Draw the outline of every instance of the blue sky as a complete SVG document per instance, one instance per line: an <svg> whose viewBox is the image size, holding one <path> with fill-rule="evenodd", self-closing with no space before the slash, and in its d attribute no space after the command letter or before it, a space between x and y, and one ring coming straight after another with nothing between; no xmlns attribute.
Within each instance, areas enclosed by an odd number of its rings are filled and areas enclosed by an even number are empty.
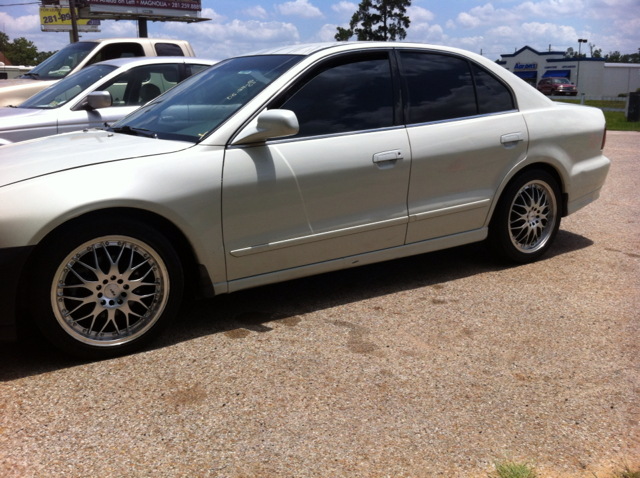
<svg viewBox="0 0 640 478"><path fill-rule="evenodd" d="M635 53L640 47L640 0L494 0L490 2L474 0L451 0L447 1L413 0L409 15L412 21L406 40L458 47L482 54L493 60L498 59L501 53L510 53L526 45L544 52L549 49L564 51L569 47L578 48L577 38L585 38L605 53L616 50L622 53ZM220 59L241 53L287 44L333 40L337 26L346 26L357 7L358 0L202 0L202 16L213 20L196 24L176 23L149 23L149 36L157 38L176 38L189 40L200 57ZM0 0L0 27L10 38L25 37L34 42L40 50L57 50L69 42L68 33L45 33L40 31L38 5L7 6L14 3L30 2L35 0ZM125 21L102 21L101 33L83 34L84 39L122 36L137 36L137 23ZM583 44L583 51L590 48Z"/></svg>

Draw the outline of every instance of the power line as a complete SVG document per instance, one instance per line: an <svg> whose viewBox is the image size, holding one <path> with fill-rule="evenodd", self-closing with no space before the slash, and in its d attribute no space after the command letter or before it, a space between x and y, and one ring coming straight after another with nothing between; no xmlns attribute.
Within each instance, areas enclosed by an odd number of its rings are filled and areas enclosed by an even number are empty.
<svg viewBox="0 0 640 478"><path fill-rule="evenodd" d="M0 7L19 6L35 4L39 4L42 2L26 2L28 3L24 3L6 4L0 4Z"/></svg>

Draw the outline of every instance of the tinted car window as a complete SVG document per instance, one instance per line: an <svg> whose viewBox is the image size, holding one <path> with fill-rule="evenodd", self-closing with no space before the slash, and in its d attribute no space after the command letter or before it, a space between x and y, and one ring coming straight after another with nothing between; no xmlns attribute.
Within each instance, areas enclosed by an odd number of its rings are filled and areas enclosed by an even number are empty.
<svg viewBox="0 0 640 478"><path fill-rule="evenodd" d="M303 56L283 55L268 55L264 56L241 57L223 61L192 77L179 84L159 100L143 107L113 125L114 130L131 131L136 128L149 130L158 135L159 139L171 139L197 142L225 121L246 104L283 73L301 60Z"/></svg>
<svg viewBox="0 0 640 478"><path fill-rule="evenodd" d="M112 106L133 106L142 105L150 101L178 83L179 73L179 64L159 64L155 65L148 65L134 68L118 76L101 87L96 91L106 91L110 92L112 99Z"/></svg>
<svg viewBox="0 0 640 478"><path fill-rule="evenodd" d="M44 80L60 79L68 75L80 62L84 60L89 53L99 45L99 43L93 42L79 42L68 45L59 51L26 74L22 78L34 78Z"/></svg>
<svg viewBox="0 0 640 478"><path fill-rule="evenodd" d="M37 93L33 96L21 104L18 108L31 108L50 109L59 107L71 100L90 86L114 71L116 67L109 65L94 65L78 72Z"/></svg>
<svg viewBox="0 0 640 478"><path fill-rule="evenodd" d="M92 64L99 62L118 58L137 57L141 57L145 54L142 45L135 43L117 43L115 44L110 44L105 46L91 59L89 63Z"/></svg>
<svg viewBox="0 0 640 478"><path fill-rule="evenodd" d="M429 53L401 52L400 56L406 88L408 108L407 123L411 124L445 120L476 115L477 111L472 75L467 61L455 57Z"/></svg>
<svg viewBox="0 0 640 478"><path fill-rule="evenodd" d="M212 65L210 65L186 64L186 73L187 77L190 76L194 75L210 67Z"/></svg>
<svg viewBox="0 0 640 478"><path fill-rule="evenodd" d="M506 111L515 109L513 98L510 91L505 85L490 74L476 65L472 65L472 69L475 83L478 102L479 114L485 114Z"/></svg>
<svg viewBox="0 0 640 478"><path fill-rule="evenodd" d="M155 43L155 49L158 56L185 56L182 50L179 45L174 44L164 43Z"/></svg>
<svg viewBox="0 0 640 478"><path fill-rule="evenodd" d="M300 131L296 137L342 133L393 126L393 91L389 61L386 53L375 58L352 60L342 60L342 64L333 65L320 71L288 98L280 108L291 110L296 114L300 125Z"/></svg>

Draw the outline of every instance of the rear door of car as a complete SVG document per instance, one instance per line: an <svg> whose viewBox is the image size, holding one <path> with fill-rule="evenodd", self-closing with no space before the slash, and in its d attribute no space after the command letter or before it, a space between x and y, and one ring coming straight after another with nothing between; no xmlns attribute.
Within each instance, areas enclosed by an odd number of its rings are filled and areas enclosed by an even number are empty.
<svg viewBox="0 0 640 478"><path fill-rule="evenodd" d="M227 148L223 176L223 227L229 280L297 267L404 244L407 224L407 197L411 157L407 133L399 118L399 85L392 73L394 67L388 51L381 51L344 55L326 60L301 77L297 83L279 96L267 107L294 111L300 123L300 132L295 136L251 146Z"/></svg>
<svg viewBox="0 0 640 478"><path fill-rule="evenodd" d="M433 52L410 50L399 50L399 58L403 81L403 96L405 100L405 119L412 150L412 167L408 198L409 223L406 242L410 243L482 228L496 192L507 171L526 156L528 138L526 124L516 105L513 94L508 86L481 66L463 57Z"/></svg>

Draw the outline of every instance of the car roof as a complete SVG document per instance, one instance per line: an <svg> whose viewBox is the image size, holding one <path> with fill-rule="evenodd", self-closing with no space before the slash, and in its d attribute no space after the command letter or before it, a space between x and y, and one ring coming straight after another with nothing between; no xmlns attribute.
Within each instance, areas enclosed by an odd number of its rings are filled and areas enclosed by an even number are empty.
<svg viewBox="0 0 640 478"><path fill-rule="evenodd" d="M455 53L462 53L468 56L471 52L455 48L438 45L434 45L422 43L394 42L368 41L350 41L348 42L330 42L299 44L260 50L237 56L276 55L295 55L308 56L323 50L346 50L364 48L410 48L431 49Z"/></svg>
<svg viewBox="0 0 640 478"><path fill-rule="evenodd" d="M159 57L130 57L107 60L95 64L113 65L117 67L164 63L176 63L197 64L212 65L218 62L214 60L191 57L175 56L163 56Z"/></svg>
<svg viewBox="0 0 640 478"><path fill-rule="evenodd" d="M113 43L128 42L134 42L138 43L147 42L155 43L162 42L170 43L183 44L188 42L185 40L169 40L157 38L125 37L119 37L115 38L89 39L79 40L83 43L93 42L94 43L104 43L109 42Z"/></svg>

